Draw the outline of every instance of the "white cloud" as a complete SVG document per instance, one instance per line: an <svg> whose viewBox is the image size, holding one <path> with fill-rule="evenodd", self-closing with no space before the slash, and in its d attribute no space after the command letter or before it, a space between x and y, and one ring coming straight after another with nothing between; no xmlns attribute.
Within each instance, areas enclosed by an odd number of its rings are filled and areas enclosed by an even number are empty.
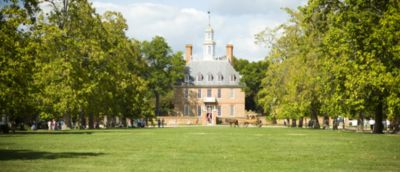
<svg viewBox="0 0 400 172"><path fill-rule="evenodd" d="M195 4L194 7L183 7L171 4L153 3L140 2L120 4L94 1L93 4L97 11L102 13L108 10L117 11L121 12L127 20L128 28L127 35L136 39L143 40L148 40L157 35L163 36L168 42L174 51L184 51L185 44L193 44L194 50L194 56L201 57L204 32L208 22L208 18L207 11L203 9L198 9ZM268 53L267 48L254 44L254 35L261 31L266 27L274 27L283 22L288 18L285 12L280 10L279 7L288 6L292 7L296 4L301 3L290 3L293 1L282 1L278 0L266 1L255 0L253 4L246 1L238 1L218 0L216 1L210 1L211 9L216 12L212 12L211 23L215 33L217 56L225 55L225 45L228 43L233 43L235 56L248 59L252 61L263 59Z"/></svg>

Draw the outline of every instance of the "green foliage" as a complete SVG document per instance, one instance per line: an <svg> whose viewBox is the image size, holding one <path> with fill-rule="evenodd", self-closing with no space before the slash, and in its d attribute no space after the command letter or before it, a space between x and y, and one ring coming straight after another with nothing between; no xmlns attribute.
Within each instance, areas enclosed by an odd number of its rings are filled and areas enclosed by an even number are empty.
<svg viewBox="0 0 400 172"><path fill-rule="evenodd" d="M266 110L273 114L276 110L280 110L280 117L287 117L294 113L306 114L310 113L312 118L316 115L345 116L353 118L360 114L374 115L376 122L375 133L382 133L381 120L387 115L390 120L399 115L399 93L398 89L399 67L399 42L400 26L399 21L400 9L398 1L393 0L383 1L332 1L310 0L308 4L295 11L286 10L292 16L289 23L283 25L273 30L267 30L257 35L258 42L269 44L272 48L268 58L272 63L263 82L263 88L260 92L260 102ZM280 32L279 38L275 35ZM366 116L358 116L362 118Z"/></svg>
<svg viewBox="0 0 400 172"><path fill-rule="evenodd" d="M38 1L8 1L1 7L0 24L0 54L1 62L0 81L0 93L1 113L9 116L13 119L26 116L32 120L39 115L41 119L67 118L79 120L89 116L89 127L94 127L94 120L101 118L106 115L111 116L138 118L150 117L154 115L154 106L152 102L155 91L161 96L171 90L176 80L183 77L184 63L181 52L173 53L166 42L162 37L156 37L150 42L140 42L129 38L124 34L128 27L126 21L120 13L107 11L102 16L98 14L89 2L85 0L72 0L68 1L54 1L40 2L49 4L51 9L47 15L37 10Z"/></svg>
<svg viewBox="0 0 400 172"><path fill-rule="evenodd" d="M35 113L34 106L34 101L31 92L33 91L31 74L34 67L34 57L30 55L31 51L28 45L31 40L31 31L28 29L34 22L31 15L37 10L37 3L34 1L5 1L0 7L0 105L1 109L0 114L5 114L10 115L11 119L22 118L29 117Z"/></svg>
<svg viewBox="0 0 400 172"><path fill-rule="evenodd" d="M264 73L268 68L268 62L266 61L250 62L248 60L242 59L238 59L234 57L232 62L233 66L241 75L241 83L244 87L244 91L246 95L245 100L246 104L245 105L246 110L251 110L256 112L263 113L263 111L262 107L257 104L257 100L258 100L257 94L259 91L261 87L261 81L264 77L265 73Z"/></svg>
<svg viewBox="0 0 400 172"><path fill-rule="evenodd" d="M156 36L149 42L145 40L142 44L142 50L143 56L147 64L144 75L148 80L149 84L149 88L152 92L155 99L155 105L156 109L155 114L157 115L161 115L161 108L160 97L171 91L173 87L179 79L183 78L185 66L185 63L182 56L182 53L180 52L173 54L171 49L165 40L161 36Z"/></svg>

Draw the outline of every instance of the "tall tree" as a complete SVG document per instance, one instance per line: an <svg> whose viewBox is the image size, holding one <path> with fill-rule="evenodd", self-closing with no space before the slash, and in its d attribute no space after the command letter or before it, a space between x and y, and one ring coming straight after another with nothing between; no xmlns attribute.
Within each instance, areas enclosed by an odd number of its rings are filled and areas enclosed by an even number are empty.
<svg viewBox="0 0 400 172"><path fill-rule="evenodd" d="M171 49L164 39L160 36L156 36L149 42L145 40L142 44L142 52L145 59L147 63L147 67L145 75L149 82L149 86L155 98L155 113L157 116L160 115L160 97L172 89L179 79L183 78L184 69L185 63L182 56L182 53L180 52L173 54Z"/></svg>
<svg viewBox="0 0 400 172"><path fill-rule="evenodd" d="M245 102L245 106L246 110L251 110L255 112L262 113L263 113L263 111L262 106L257 105L257 101L258 99L257 94L261 88L261 81L265 76L264 77L265 73L264 71L266 71L268 67L268 62L264 60L259 61L255 62L249 62L248 60L242 59L237 59L235 56L233 59L233 66L241 75L241 84L243 84L244 88L244 92L246 93Z"/></svg>
<svg viewBox="0 0 400 172"><path fill-rule="evenodd" d="M18 118L26 117L29 118L31 117L26 115L34 115L35 111L33 98L31 93L34 89L32 85L32 75L34 56L32 56L30 50L26 48L30 41L31 30L29 29L35 21L34 15L40 10L37 7L37 2L32 0L22 1L14 0L12 1L1 1L2 5L0 7L0 104L1 108L0 115L7 115L13 122ZM7 128L5 132L9 132Z"/></svg>

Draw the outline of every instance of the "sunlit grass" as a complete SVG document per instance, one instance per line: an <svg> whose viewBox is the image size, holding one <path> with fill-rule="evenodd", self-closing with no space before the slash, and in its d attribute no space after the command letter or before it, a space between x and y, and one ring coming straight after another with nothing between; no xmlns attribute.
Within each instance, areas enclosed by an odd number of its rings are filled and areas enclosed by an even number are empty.
<svg viewBox="0 0 400 172"><path fill-rule="evenodd" d="M28 134L0 135L0 171L154 171L400 171L400 135L377 135L347 132L304 129L278 128L246 128L208 127L192 127L188 128L134 129L106 130L86 130L66 132L57 132L57 134L51 134L45 131L38 134Z"/></svg>

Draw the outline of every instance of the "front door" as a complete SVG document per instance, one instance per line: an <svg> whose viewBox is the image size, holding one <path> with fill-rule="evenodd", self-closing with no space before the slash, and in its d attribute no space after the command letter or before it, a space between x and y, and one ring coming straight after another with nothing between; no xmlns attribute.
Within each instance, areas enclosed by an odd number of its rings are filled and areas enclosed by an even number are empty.
<svg viewBox="0 0 400 172"><path fill-rule="evenodd" d="M208 105L206 106L207 110L206 116L207 122L207 124L212 124L213 117L212 110L212 106L210 105Z"/></svg>

